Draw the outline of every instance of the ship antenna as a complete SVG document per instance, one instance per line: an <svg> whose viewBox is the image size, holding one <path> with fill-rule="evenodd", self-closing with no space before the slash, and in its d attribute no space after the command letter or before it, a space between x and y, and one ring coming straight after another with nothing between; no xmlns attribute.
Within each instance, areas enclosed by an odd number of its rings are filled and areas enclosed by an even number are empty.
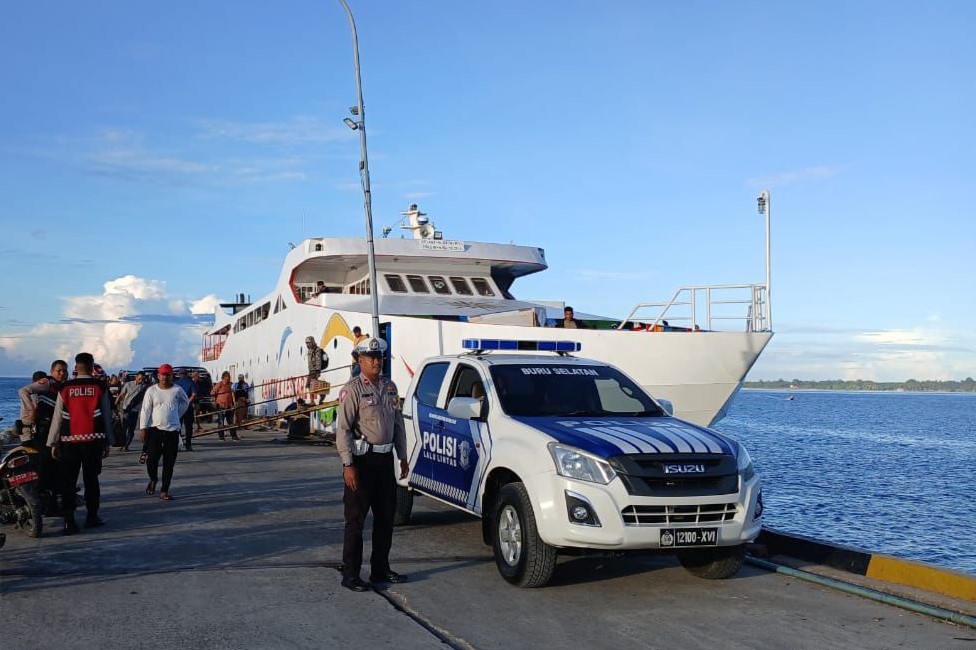
<svg viewBox="0 0 976 650"><path fill-rule="evenodd" d="M353 130L358 130L360 135L361 153L360 171L363 193L366 222L368 267L372 308L372 335L378 338L380 334L379 325L378 288L377 284L371 206L371 195L369 177L364 107L361 79L357 31L352 13L345 0L339 0L343 7L348 17L352 34L358 105L349 108L350 112L358 121L346 117L342 121Z"/></svg>

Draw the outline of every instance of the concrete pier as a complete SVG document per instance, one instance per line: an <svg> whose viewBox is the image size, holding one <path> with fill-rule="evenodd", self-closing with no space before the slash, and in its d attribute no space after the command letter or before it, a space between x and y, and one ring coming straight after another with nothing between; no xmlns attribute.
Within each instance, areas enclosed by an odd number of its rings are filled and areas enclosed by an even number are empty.
<svg viewBox="0 0 976 650"><path fill-rule="evenodd" d="M360 595L341 588L339 570L342 540L341 467L333 447L270 442L284 433L245 431L243 442L196 439L193 452L179 454L169 503L144 493L147 477L136 451L109 456L102 474L104 527L64 538L58 519L45 519L46 532L34 541L7 527L7 544L0 552L0 634L5 648L192 649L241 648L326 648L355 643L361 647L422 648L640 648L724 650L751 648L973 648L976 631L749 566L731 580L717 582L695 579L669 557L562 558L550 587L533 590L514 589L499 577L476 520L426 499L416 500L412 525L395 530L392 568L410 574L411 582Z"/></svg>

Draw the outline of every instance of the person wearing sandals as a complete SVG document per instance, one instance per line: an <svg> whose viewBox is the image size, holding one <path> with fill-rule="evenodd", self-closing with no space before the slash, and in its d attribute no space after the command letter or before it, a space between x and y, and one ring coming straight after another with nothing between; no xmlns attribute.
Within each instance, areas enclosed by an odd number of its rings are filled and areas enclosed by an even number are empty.
<svg viewBox="0 0 976 650"><path fill-rule="evenodd" d="M159 383L147 389L142 405L140 416L140 434L142 441L148 446L147 470L150 480L146 488L146 494L154 494L158 480L158 469L160 456L163 460L162 483L159 497L163 500L171 500L169 489L178 452L179 441L182 430L182 419L189 406L189 399L184 391L173 383L173 370L171 364L162 364L158 370Z"/></svg>

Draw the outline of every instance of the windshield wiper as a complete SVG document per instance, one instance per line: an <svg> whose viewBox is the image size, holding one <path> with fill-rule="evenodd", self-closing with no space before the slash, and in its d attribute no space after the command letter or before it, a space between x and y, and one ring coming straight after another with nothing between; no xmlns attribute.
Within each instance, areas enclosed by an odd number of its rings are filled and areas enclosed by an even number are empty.
<svg viewBox="0 0 976 650"><path fill-rule="evenodd" d="M577 410L566 413L562 413L558 415L567 417L590 416L603 416L609 414L605 411L601 410L598 411L594 410Z"/></svg>
<svg viewBox="0 0 976 650"><path fill-rule="evenodd" d="M620 415L630 417L660 417L664 415L664 411L651 411L646 410L634 412L617 414Z"/></svg>

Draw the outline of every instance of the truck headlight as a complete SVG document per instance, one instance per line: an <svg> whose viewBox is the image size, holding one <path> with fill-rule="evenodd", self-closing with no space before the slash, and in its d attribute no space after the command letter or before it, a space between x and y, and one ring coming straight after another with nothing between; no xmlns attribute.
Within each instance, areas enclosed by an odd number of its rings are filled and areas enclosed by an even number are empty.
<svg viewBox="0 0 976 650"><path fill-rule="evenodd" d="M615 471L605 460L575 448L555 443L549 443L549 450L553 458L557 473L564 477L606 485L616 477Z"/></svg>
<svg viewBox="0 0 976 650"><path fill-rule="evenodd" d="M740 444L738 445L737 464L738 471L742 479L742 483L744 484L751 480L756 474L753 463L749 454L745 447Z"/></svg>

